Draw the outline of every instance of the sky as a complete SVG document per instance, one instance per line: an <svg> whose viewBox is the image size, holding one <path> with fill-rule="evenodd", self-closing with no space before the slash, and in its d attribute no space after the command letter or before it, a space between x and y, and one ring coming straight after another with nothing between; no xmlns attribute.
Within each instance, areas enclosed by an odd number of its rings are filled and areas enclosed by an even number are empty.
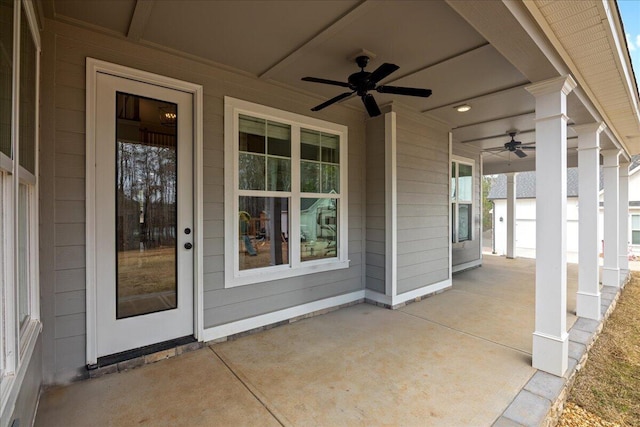
<svg viewBox="0 0 640 427"><path fill-rule="evenodd" d="M627 41L627 45L630 53L632 64L638 85L640 88L640 0L618 0L617 3L623 23Z"/></svg>

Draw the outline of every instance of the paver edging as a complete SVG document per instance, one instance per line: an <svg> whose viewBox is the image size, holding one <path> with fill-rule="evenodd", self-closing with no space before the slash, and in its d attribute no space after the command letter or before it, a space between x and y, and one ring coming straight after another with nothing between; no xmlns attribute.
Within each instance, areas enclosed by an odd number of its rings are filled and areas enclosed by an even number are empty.
<svg viewBox="0 0 640 427"><path fill-rule="evenodd" d="M557 425L570 391L574 384L577 372L583 368L588 359L588 353L602 331L605 324L614 310L622 291L630 279L630 275L626 274L619 288L611 287L603 287L601 292L612 298L603 298L604 310L599 324L595 327L588 319L578 322L583 318L579 318L569 331L569 344L574 344L573 348L579 350L574 354L577 358L570 357L568 370L562 378L551 375L538 370L529 380L497 420L493 423L493 427L509 426L553 427ZM533 420L517 419L517 414L522 411L523 402L532 402L532 396L538 397L537 402L551 401L552 403L544 415ZM558 389L556 398L550 400L550 388ZM563 385L559 387L558 380L562 381Z"/></svg>

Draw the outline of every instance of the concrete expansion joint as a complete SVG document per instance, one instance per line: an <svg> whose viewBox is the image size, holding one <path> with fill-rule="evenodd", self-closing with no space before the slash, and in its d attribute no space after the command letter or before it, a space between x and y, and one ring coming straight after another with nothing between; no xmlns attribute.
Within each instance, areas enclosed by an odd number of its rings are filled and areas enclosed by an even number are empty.
<svg viewBox="0 0 640 427"><path fill-rule="evenodd" d="M588 359L588 354L616 306L619 297L630 276L625 276L621 282L621 287L602 286L602 317L600 321L584 318L578 318L569 332L569 360L567 372L562 378L539 370L535 373L502 414L494 423L493 427L524 426L535 426L552 427L556 425L561 415L570 391L573 386L577 374L585 365Z"/></svg>

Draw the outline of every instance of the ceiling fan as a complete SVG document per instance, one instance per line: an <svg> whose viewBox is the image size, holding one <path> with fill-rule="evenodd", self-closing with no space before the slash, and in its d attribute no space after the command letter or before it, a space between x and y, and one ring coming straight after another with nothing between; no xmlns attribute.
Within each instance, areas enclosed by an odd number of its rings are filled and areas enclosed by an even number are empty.
<svg viewBox="0 0 640 427"><path fill-rule="evenodd" d="M535 150L535 147L531 145L535 143L524 144L523 145L521 141L517 141L514 139L518 131L509 131L508 134L512 140L506 143L501 147L492 148L484 150L490 152L502 152L507 151L512 152L520 158L528 157L527 154L522 150Z"/></svg>
<svg viewBox="0 0 640 427"><path fill-rule="evenodd" d="M368 56L362 55L356 58L356 62L361 71L351 74L348 78L348 82L344 82L312 77L303 77L302 80L312 82L338 86L347 88L351 91L343 93L311 109L313 111L319 111L329 106L350 96L355 93L360 96L367 111L370 117L379 116L381 112L372 94L367 92L375 90L380 93L384 93L422 97L429 97L433 92L429 89L422 89L382 85L376 86L377 83L394 72L399 69L399 66L389 63L385 63L372 72L363 71L370 59Z"/></svg>

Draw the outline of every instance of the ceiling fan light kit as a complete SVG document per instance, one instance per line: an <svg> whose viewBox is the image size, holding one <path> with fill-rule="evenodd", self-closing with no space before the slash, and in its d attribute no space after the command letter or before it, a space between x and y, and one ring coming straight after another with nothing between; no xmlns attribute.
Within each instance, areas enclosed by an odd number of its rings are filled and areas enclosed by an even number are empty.
<svg viewBox="0 0 640 427"><path fill-rule="evenodd" d="M303 77L302 80L311 82L331 85L348 88L351 92L345 92L311 109L313 111L319 111L337 102L356 94L360 97L370 117L380 116L381 112L375 99L369 92L374 90L380 93L409 96L428 97L433 93L430 89L424 89L383 85L377 86L377 83L399 69L399 66L389 63L384 63L372 72L364 71L370 60L369 56L361 55L354 59L361 71L351 74L348 78L348 82L343 82L332 80L313 77Z"/></svg>

